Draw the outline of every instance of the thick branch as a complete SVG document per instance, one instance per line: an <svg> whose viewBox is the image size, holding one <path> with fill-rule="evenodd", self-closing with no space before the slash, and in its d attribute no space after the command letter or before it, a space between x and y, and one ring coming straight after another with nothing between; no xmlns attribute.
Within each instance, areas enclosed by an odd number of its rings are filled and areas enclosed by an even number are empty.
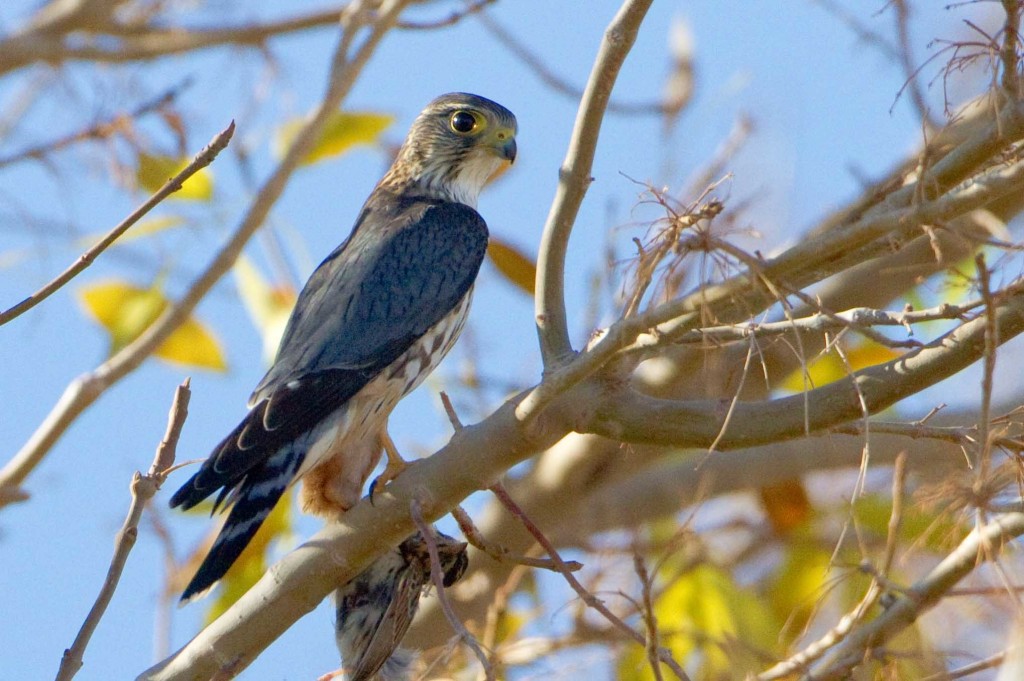
<svg viewBox="0 0 1024 681"><path fill-rule="evenodd" d="M549 370L565 360L572 352L566 318L564 294L564 267L569 238L581 204L592 179L591 174L597 141L606 108L620 68L633 44L642 21L653 0L626 0L607 29L582 98L566 157L561 168L558 188L545 224L538 256L536 307L536 320L545 369Z"/></svg>
<svg viewBox="0 0 1024 681"><path fill-rule="evenodd" d="M651 444L706 447L717 439L717 449L735 449L793 438L862 416L861 395L873 414L956 373L979 359L984 353L986 319L979 318L964 324L926 346L906 353L896 360L863 369L852 376L802 394L768 401L737 403L726 433L721 433L724 416L720 402L662 400L634 392L610 391L602 399L594 419L584 427L587 431L624 441ZM1000 342L1005 342L1024 331L1024 293L1018 292L1005 300L997 315Z"/></svg>
<svg viewBox="0 0 1024 681"><path fill-rule="evenodd" d="M515 399L479 424L461 429L439 453L413 465L374 497L373 506L366 499L345 514L344 522L329 524L312 538L273 566L266 575L226 612L170 658L139 676L149 681L205 681L219 673L227 678L243 670L258 654L302 616L314 609L328 594L370 564L374 558L416 530L408 510L414 498L419 500L425 521L434 522L472 492L491 486L507 469L566 434L565 428L552 429L544 440L529 440L514 415Z"/></svg>

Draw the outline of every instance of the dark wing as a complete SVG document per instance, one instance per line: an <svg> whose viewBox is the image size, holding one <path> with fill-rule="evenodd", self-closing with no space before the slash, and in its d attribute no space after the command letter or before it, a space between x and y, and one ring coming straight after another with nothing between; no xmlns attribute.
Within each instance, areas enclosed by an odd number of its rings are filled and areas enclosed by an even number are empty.
<svg viewBox="0 0 1024 681"><path fill-rule="evenodd" d="M318 267L299 296L274 364L254 392L251 411L211 454L200 470L171 497L171 506L189 508L221 489L215 508L234 490L236 502L221 533L183 598L205 591L230 567L294 477L324 421L454 309L471 288L486 252L487 230L482 218L470 207L457 203L405 199L378 191L367 201L353 234Z"/></svg>
<svg viewBox="0 0 1024 681"><path fill-rule="evenodd" d="M457 305L472 286L486 251L487 229L481 217L471 207L449 202L407 201L380 193L368 202L352 235L319 266L301 292L285 332L276 361L253 394L251 412L214 451L201 469L173 497L170 505L190 508L220 487L232 487L280 447L312 429L366 385Z"/></svg>

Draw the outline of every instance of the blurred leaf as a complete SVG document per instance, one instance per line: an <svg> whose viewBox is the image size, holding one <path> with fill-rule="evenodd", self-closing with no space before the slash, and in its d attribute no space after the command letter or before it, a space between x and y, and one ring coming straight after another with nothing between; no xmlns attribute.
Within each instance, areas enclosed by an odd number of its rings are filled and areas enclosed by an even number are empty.
<svg viewBox="0 0 1024 681"><path fill-rule="evenodd" d="M516 247L495 237L491 236L488 246L487 253L492 262L501 274L518 288L532 297L535 292L536 264L532 260Z"/></svg>
<svg viewBox="0 0 1024 681"><path fill-rule="evenodd" d="M110 339L109 355L113 355L133 341L160 316L170 303L158 285L144 289L120 280L113 280L88 285L79 289L78 296L86 313L100 324L108 334ZM154 355L164 360L183 365L220 371L226 370L226 363L218 342L211 332L192 316L185 323L173 332L157 349Z"/></svg>
<svg viewBox="0 0 1024 681"><path fill-rule="evenodd" d="M853 371L896 359L901 355L893 349L869 340L863 340L854 345L844 345L844 351ZM839 354L833 350L811 362L808 368L808 388L821 386L848 377L849 371ZM793 392L803 392L805 388L804 379L804 369L801 367L790 373L780 384L781 389Z"/></svg>
<svg viewBox="0 0 1024 681"><path fill-rule="evenodd" d="M791 640L804 633L804 628L817 603L825 595L832 555L811 540L795 539L784 544L785 555L777 571L764 593L777 620L788 623L785 630Z"/></svg>
<svg viewBox="0 0 1024 681"><path fill-rule="evenodd" d="M114 246L152 235L181 225L185 223L185 219L181 216L167 215L142 220L133 226L114 242ZM75 240L80 248L87 249L91 247L107 234L107 232L90 234Z"/></svg>
<svg viewBox="0 0 1024 681"><path fill-rule="evenodd" d="M379 137L394 121L394 116L380 113L336 111L330 116L313 148L302 161L300 165L309 165L341 154L353 147L362 144L366 145L375 143ZM307 121L304 117L291 120L280 126L275 136L274 149L275 157L282 159Z"/></svg>
<svg viewBox="0 0 1024 681"><path fill-rule="evenodd" d="M267 558L271 543L291 534L291 503L292 495L284 493L239 557L220 580L218 596L206 613L206 624L210 623L222 614L264 575L268 566Z"/></svg>
<svg viewBox="0 0 1024 681"><path fill-rule="evenodd" d="M787 535L797 528L805 524L812 515L812 508L801 479L789 479L778 483L760 488L759 492L763 508L774 531L781 536Z"/></svg>
<svg viewBox="0 0 1024 681"><path fill-rule="evenodd" d="M901 543L921 542L923 546L935 551L947 551L951 540L959 541L963 536L964 531L946 514L937 514L925 511L915 504L904 503L898 539ZM855 502L854 509L857 520L861 527L882 539L887 538L892 506L890 495L872 494L861 497Z"/></svg>
<svg viewBox="0 0 1024 681"><path fill-rule="evenodd" d="M660 595L654 607L663 646L668 648L677 662L685 666L691 655L697 655L702 664L696 679L743 678L744 672L758 670L761 665L757 651L771 651L777 648L775 619L756 594L737 585L729 573L710 564L701 564L680 576ZM654 677L642 646L629 645L619 664L617 678L624 681L652 681ZM672 672L663 666L664 678L672 678Z"/></svg>
<svg viewBox="0 0 1024 681"><path fill-rule="evenodd" d="M262 275L250 259L242 255L233 268L236 284L243 304L261 335L263 342L263 352L266 363L270 363L275 356L297 296L295 292L289 287L272 286Z"/></svg>
<svg viewBox="0 0 1024 681"><path fill-rule="evenodd" d="M155 356L170 362L187 366L208 369L220 372L227 371L227 365L218 341L212 333L198 321L190 317L163 342L154 352Z"/></svg>
<svg viewBox="0 0 1024 681"><path fill-rule="evenodd" d="M136 179L140 187L152 193L161 188L167 181L190 163L191 159L140 153L138 157L138 167L136 173ZM170 195L171 199L202 201L211 201L213 194L213 175L209 168L202 168L184 182L180 190Z"/></svg>
<svg viewBox="0 0 1024 681"><path fill-rule="evenodd" d="M167 299L158 288L143 289L122 281L115 280L86 286L79 290L79 298L87 313L95 319L110 335L110 345L109 354L113 355L139 336L164 310L168 304Z"/></svg>

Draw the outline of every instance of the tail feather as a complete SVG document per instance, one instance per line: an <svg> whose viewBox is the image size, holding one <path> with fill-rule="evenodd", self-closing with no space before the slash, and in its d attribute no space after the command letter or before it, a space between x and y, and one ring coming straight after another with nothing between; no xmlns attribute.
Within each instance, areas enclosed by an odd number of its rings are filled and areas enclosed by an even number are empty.
<svg viewBox="0 0 1024 681"><path fill-rule="evenodd" d="M204 594L220 580L246 547L290 484L305 457L305 451L290 445L282 448L268 459L265 465L242 481L238 489L236 498L226 521L209 552L180 598L182 604Z"/></svg>

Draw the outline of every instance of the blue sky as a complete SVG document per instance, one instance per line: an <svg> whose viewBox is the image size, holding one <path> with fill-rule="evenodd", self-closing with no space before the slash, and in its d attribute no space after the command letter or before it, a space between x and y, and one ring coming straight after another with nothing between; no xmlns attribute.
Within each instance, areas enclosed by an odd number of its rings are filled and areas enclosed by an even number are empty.
<svg viewBox="0 0 1024 681"><path fill-rule="evenodd" d="M854 170L876 178L917 143L920 129L906 100L891 108L904 77L897 67L812 2L751 2L747 0L657 1L614 89L618 101L657 99L668 71L667 34L673 18L684 17L694 35L697 88L693 102L666 141L658 118L610 116L603 127L591 187L574 232L567 273L574 340L586 338L583 309L589 272L601 265L608 227L630 223L639 188L630 178L678 188L719 146L741 113L753 117L757 131L729 168L733 176L723 193L727 201L754 198L748 217L765 252L780 247L860 189ZM246 397L264 372L259 336L242 310L229 277L200 307L197 315L214 329L226 350L231 370L224 376L151 362L109 391L72 427L26 484L33 500L0 511L0 613L0 639L5 679L43 678L55 674L62 650L70 644L107 570L113 539L128 507L130 474L148 466L164 427L173 388L189 373L194 378L191 412L179 449L179 459L202 457L243 414ZM127 67L66 66L55 73L49 97L0 144L4 154L140 101L187 78L193 82L180 99L193 152L233 118L239 123L233 146L215 165L216 194L213 208L167 203L156 214L183 213L193 217L190 226L110 252L80 278L81 284L117 276L145 286L161 271L172 271L166 286L179 294L233 228L250 195L231 153L244 145L259 181L271 170L270 137L280 120L308 112L320 97L336 33L330 29L275 40L270 63L251 51L219 50ZM472 19L444 31L390 33L346 101L349 108L392 112L398 119L386 138L397 144L420 107L440 93L462 89L496 99L517 114L519 157L513 169L481 198L480 209L493 233L535 254L576 111L575 100L551 90ZM72 236L102 232L118 222L142 198L114 181L104 151L95 148L63 154L52 167L31 163L0 170L0 255L24 252L28 258L0 263L0 307L8 307L62 269L82 248ZM25 442L72 378L103 361L107 340L76 306L73 285L0 332L0 389L4 405L0 428L0 460L6 461ZM346 235L360 205L386 166L384 153L361 148L338 159L298 171L270 218L290 252L301 279ZM153 604L163 579L160 547L145 523L117 594L88 651L79 679L129 678L152 663ZM607 1L502 0L491 13L564 79L583 87L604 28L619 4ZM530 301L486 267L469 324L487 376L515 383L535 381L539 370ZM311 679L337 666L326 605L295 626L241 676L247 679ZM435 394L466 359L464 341L440 370L441 378L416 391L392 416L392 436L407 455L442 445L449 431ZM937 2L923 5L912 36L918 62L929 56L928 40L960 34L962 17L985 23L986 5L944 11ZM183 552L206 531L209 521L167 512L165 499L188 475L181 470L155 500ZM272 3L216 3L199 17L203 22L240 21L278 14ZM891 20L878 3L845 3L878 32L890 36ZM200 624L202 605L175 613L173 646L186 642ZM15 0L0 5L0 30L11 31L37 3ZM17 99L21 75L0 79L0 115ZM146 123L153 140L174 147L163 127ZM930 104L941 114L941 80L928 91ZM461 404L468 420L496 404ZM443 16L455 5L445 5L416 15ZM298 530L309 535L320 523L304 518ZM248 251L258 262L266 262L257 240ZM618 241L622 250L632 232L623 231ZM295 12L314 3L288 3Z"/></svg>

